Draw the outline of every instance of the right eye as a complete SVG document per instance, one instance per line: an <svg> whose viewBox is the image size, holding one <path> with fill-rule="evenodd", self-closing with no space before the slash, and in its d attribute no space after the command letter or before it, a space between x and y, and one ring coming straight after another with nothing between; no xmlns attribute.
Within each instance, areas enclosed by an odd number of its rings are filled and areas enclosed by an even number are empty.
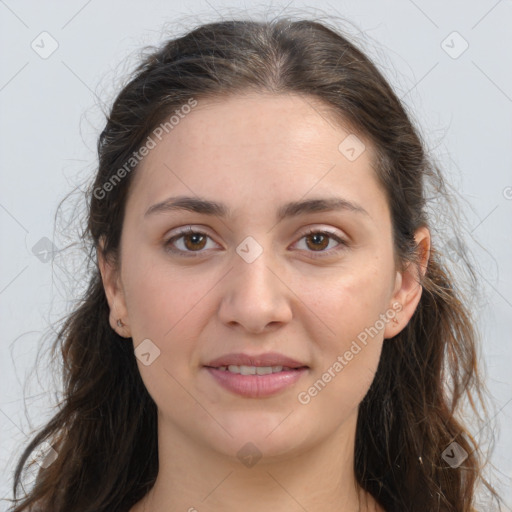
<svg viewBox="0 0 512 512"><path fill-rule="evenodd" d="M190 226L181 230L165 241L164 246L166 250L172 253L188 257L190 256L194 257L199 256L203 251L202 250L206 244L206 240L211 237L202 231L192 229ZM179 242L183 247L176 249L176 243ZM193 254L198 253L200 254Z"/></svg>

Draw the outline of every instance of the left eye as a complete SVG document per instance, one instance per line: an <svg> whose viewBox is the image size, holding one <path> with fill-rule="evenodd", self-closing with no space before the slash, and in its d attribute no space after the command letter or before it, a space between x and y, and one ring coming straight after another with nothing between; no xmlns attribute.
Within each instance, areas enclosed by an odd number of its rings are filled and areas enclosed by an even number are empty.
<svg viewBox="0 0 512 512"><path fill-rule="evenodd" d="M206 233L189 228L179 232L165 242L165 248L173 253L189 256L200 256L204 251L201 250L205 248L207 239L210 238ZM320 255L311 255L314 257L320 257L327 254L341 250L348 245L346 241L332 232L319 230L310 230L301 237L299 241L306 239L306 247L311 248L312 246L314 250L306 252L321 253ZM333 249L325 250L333 239L339 245ZM179 241L182 247L175 248Z"/></svg>
<svg viewBox="0 0 512 512"><path fill-rule="evenodd" d="M311 255L314 257L321 257L325 255L329 255L333 252L336 252L343 249L348 245L346 241L330 231L310 230L302 236L300 240L305 239L307 248L311 246L318 250L314 250L310 252L320 252L320 255ZM338 245L333 249L326 251L324 250L333 239ZM308 240L312 242L312 246L308 241Z"/></svg>

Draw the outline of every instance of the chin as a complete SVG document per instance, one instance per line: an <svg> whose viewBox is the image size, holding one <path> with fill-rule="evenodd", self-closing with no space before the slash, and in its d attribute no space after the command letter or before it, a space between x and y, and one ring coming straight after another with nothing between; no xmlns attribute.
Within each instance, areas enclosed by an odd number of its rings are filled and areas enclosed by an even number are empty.
<svg viewBox="0 0 512 512"><path fill-rule="evenodd" d="M275 461L293 458L314 445L318 434L318 428L307 429L307 422L299 421L301 426L299 429L295 421L289 421L297 412L291 414L287 416L292 409L282 409L279 413L249 412L239 412L223 416L217 416L219 422L230 434L221 429L216 429L216 436L217 442L209 437L209 443L215 451L241 462L244 456L262 458L267 461L271 460Z"/></svg>

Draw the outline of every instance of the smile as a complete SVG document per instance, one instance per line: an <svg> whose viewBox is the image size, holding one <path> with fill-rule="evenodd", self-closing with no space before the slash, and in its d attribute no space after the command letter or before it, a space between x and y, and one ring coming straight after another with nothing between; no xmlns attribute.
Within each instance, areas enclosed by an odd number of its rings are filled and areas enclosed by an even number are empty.
<svg viewBox="0 0 512 512"><path fill-rule="evenodd" d="M216 368L220 370L243 375L267 375L273 373L278 373L284 371L290 371L293 369L288 367L280 366L264 366L260 367L254 366L244 366L230 365L228 366L223 366Z"/></svg>
<svg viewBox="0 0 512 512"><path fill-rule="evenodd" d="M204 367L216 383L229 392L246 398L262 398L272 396L293 386L304 375L308 372L309 367L292 368L281 366L264 366L260 367L252 366L244 366L228 365L230 366L212 367Z"/></svg>

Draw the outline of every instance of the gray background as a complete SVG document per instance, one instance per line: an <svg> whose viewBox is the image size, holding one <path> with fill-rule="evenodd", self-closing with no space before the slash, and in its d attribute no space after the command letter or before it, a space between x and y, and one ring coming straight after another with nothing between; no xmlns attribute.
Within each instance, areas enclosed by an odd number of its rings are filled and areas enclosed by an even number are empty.
<svg viewBox="0 0 512 512"><path fill-rule="evenodd" d="M43 333L47 344L52 340L48 326L72 306L70 293L79 293L83 264L79 254L74 260L64 248L73 238L77 218L71 205L59 220L60 232L54 232L54 215L59 201L74 188L77 194L94 171L96 139L102 127L101 101L109 104L127 71L133 68L139 47L161 41L168 32L175 36L200 22L233 16L311 15L319 18L340 17L333 21L369 53L412 113L431 152L462 199L466 223L461 236L474 255L483 292L473 309L483 338L481 349L482 370L494 403L485 420L494 430L495 447L491 460L496 468L491 478L512 511L512 393L510 323L512 312L512 248L510 222L512 210L512 60L512 2L491 0L446 2L420 0L323 2L274 2L270 5L219 1L120 1L76 0L65 2L0 0L0 35L3 61L0 70L0 182L0 308L1 322L0 363L0 498L9 496L13 465L29 435L50 418L50 407L59 397L54 377L44 364L38 374L32 370ZM453 259L457 268L457 250ZM0 511L8 508L0 502Z"/></svg>

